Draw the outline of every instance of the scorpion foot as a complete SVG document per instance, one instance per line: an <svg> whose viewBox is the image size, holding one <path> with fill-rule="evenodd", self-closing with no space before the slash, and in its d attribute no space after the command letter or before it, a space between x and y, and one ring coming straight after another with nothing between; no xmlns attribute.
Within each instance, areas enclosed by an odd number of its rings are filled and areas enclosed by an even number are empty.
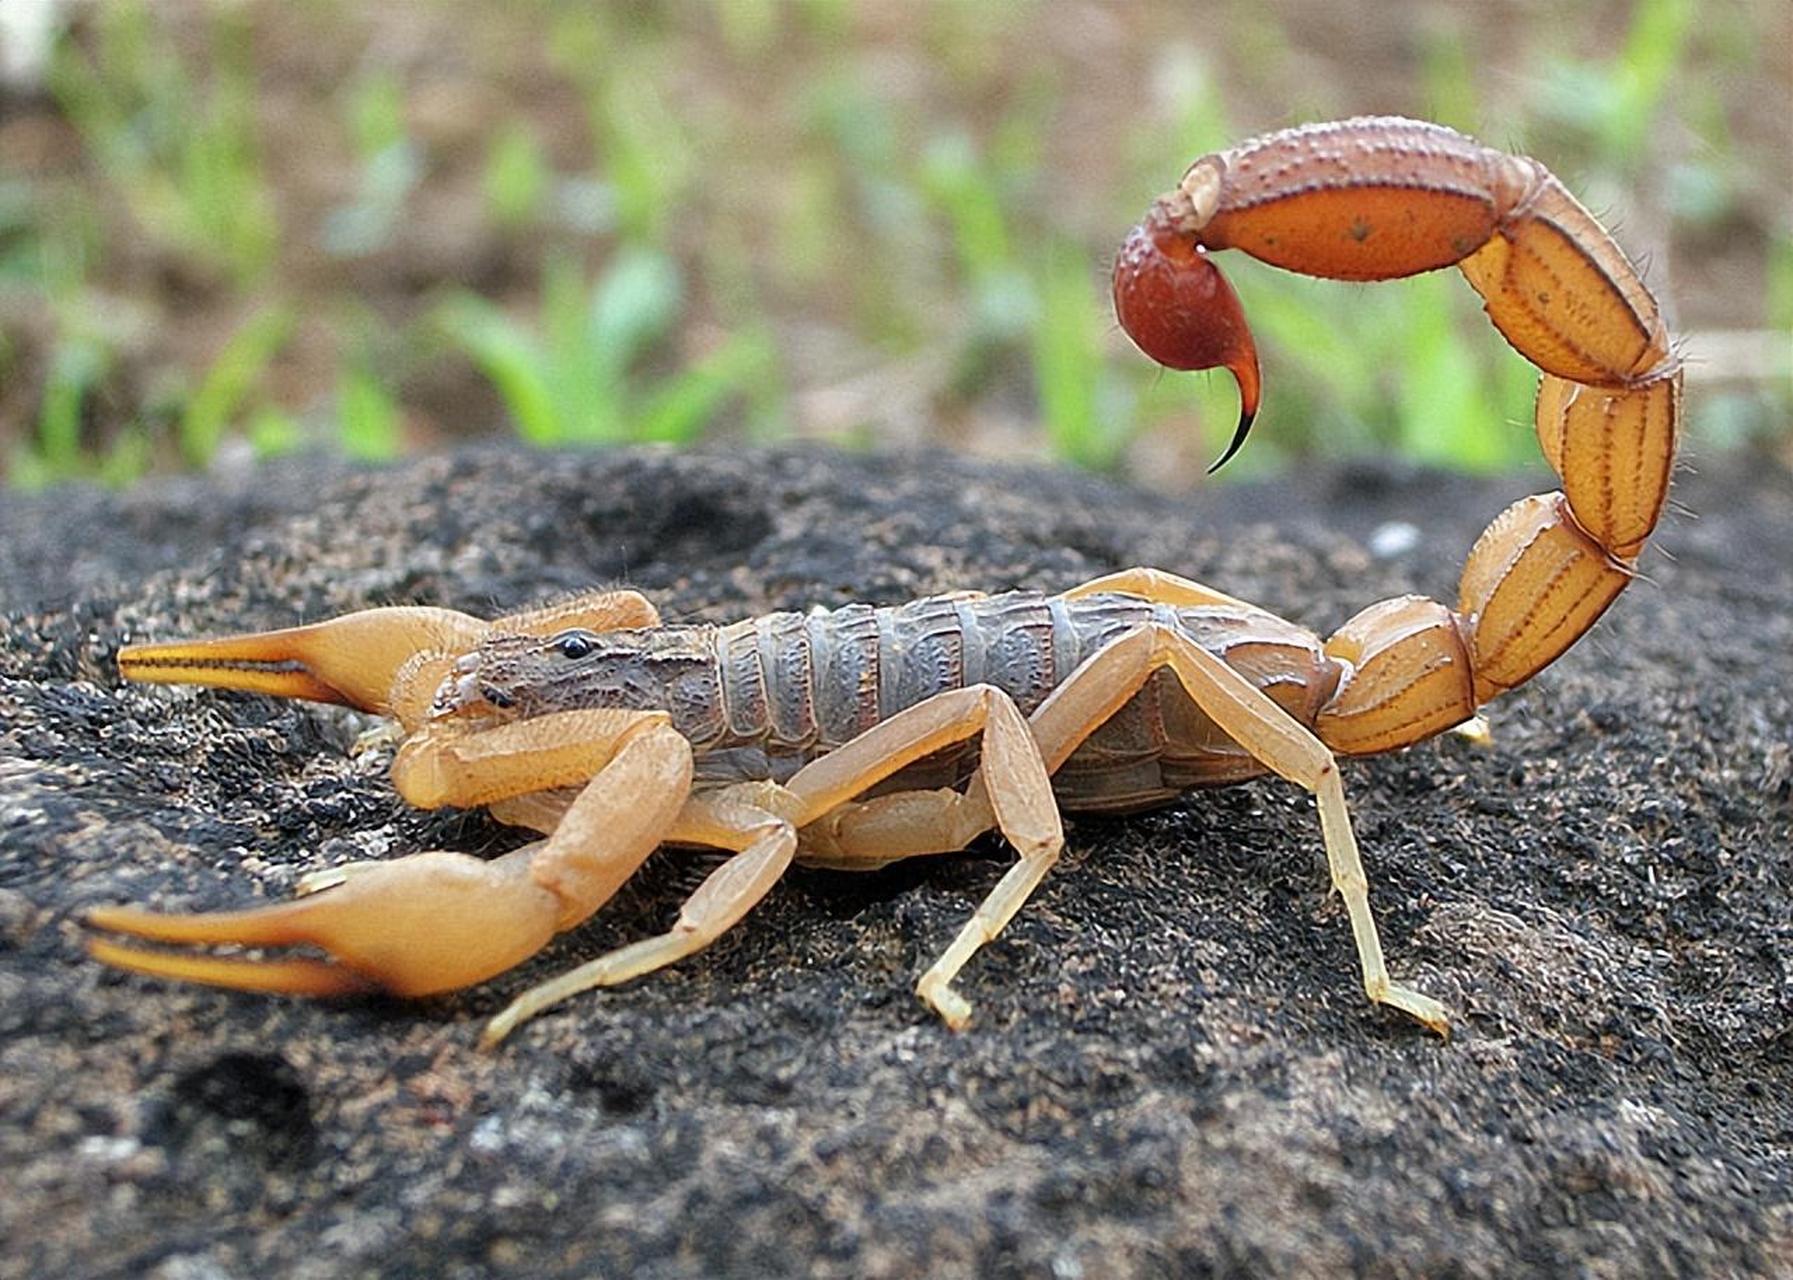
<svg viewBox="0 0 1793 1280"><path fill-rule="evenodd" d="M972 1005L943 979L933 973L922 978L917 987L917 995L939 1014L948 1027L956 1032L964 1030L969 1026L972 1016Z"/></svg>

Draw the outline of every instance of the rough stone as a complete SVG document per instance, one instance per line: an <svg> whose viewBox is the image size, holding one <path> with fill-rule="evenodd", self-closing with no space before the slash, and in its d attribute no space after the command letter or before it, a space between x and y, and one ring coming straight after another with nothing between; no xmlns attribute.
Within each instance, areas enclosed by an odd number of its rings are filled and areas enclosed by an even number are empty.
<svg viewBox="0 0 1793 1280"><path fill-rule="evenodd" d="M1793 482L1770 466L1689 477L1640 581L1566 659L1493 708L1490 746L1451 736L1347 770L1392 969L1458 1013L1449 1043L1364 1002L1343 912L1327 893L1312 805L1275 781L1204 793L1135 819L1072 822L1068 856L1012 927L964 975L977 1024L955 1036L916 1003L909 988L1003 867L998 844L863 876L799 870L722 943L672 971L556 1009L492 1056L473 1050L479 1022L528 984L665 923L693 881L691 860L661 854L608 909L519 970L474 990L428 1001L290 1001L167 984L106 971L83 956L80 912L106 901L214 907L283 897L308 868L428 847L496 852L519 838L481 815L407 811L373 758L348 753L367 722L344 712L239 695L121 686L111 660L121 642L273 626L397 600L499 610L593 583L630 581L683 619L1010 584L1054 589L1133 562L1170 567L1328 630L1368 600L1415 588L1449 598L1469 540L1527 480L1473 481L1363 467L1172 502L1074 476L936 458L726 451L547 456L491 449L365 472L301 460L246 477L0 501L0 1275L1219 1275L1793 1274Z"/></svg>

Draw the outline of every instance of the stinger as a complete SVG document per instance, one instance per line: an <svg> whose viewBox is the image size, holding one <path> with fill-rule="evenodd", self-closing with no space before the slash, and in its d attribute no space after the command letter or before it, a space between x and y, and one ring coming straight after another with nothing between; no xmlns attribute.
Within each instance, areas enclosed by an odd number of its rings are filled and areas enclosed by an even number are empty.
<svg viewBox="0 0 1793 1280"><path fill-rule="evenodd" d="M1240 391L1241 415L1233 437L1222 456L1209 469L1210 475L1236 454L1248 435L1260 402L1261 382L1257 351L1236 292L1207 253L1179 224L1172 206L1160 200L1126 237L1113 271L1113 301L1120 324L1143 353L1168 368L1187 371L1224 367L1234 376Z"/></svg>

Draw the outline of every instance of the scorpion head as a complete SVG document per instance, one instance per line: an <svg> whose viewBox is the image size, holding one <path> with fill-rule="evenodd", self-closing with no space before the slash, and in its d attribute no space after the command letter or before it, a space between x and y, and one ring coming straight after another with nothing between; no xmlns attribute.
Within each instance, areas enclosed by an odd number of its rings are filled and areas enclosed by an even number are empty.
<svg viewBox="0 0 1793 1280"><path fill-rule="evenodd" d="M467 715L494 721L524 719L558 711L588 708L652 709L669 707L674 701L672 683L694 670L709 670L711 663L703 645L693 638L708 628L666 628L608 631L569 628L547 636L497 634L457 660L436 694L433 714L439 717Z"/></svg>

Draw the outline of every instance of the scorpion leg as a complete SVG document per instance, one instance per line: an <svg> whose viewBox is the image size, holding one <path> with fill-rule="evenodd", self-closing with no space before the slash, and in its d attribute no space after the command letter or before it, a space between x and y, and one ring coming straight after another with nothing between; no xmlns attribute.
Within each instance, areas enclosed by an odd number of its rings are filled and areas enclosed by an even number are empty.
<svg viewBox="0 0 1793 1280"><path fill-rule="evenodd" d="M1180 607L1211 605L1253 609L1257 607L1189 579L1156 568L1135 567L1103 575L1061 593L1062 598L1075 599L1101 593L1117 593L1137 596L1148 601Z"/></svg>
<svg viewBox="0 0 1793 1280"><path fill-rule="evenodd" d="M1015 908L1001 910L1000 903L1012 901L1016 908L1057 860L1064 837L1049 778L1024 717L1008 695L990 685L976 685L941 693L903 711L801 769L786 785L803 807L795 817L798 827L807 827L872 786L919 759L983 732L982 759L978 772L996 826L1021 856L947 951L948 957L968 956L1004 926ZM950 987L950 977L964 961L946 966L944 957L918 982L917 993L955 1030L969 1023L972 1006Z"/></svg>
<svg viewBox="0 0 1793 1280"><path fill-rule="evenodd" d="M872 871L908 857L959 851L997 824L987 790L980 781L963 792L949 789L899 791L865 800L841 804L801 831L799 857L805 864L839 870Z"/></svg>
<svg viewBox="0 0 1793 1280"><path fill-rule="evenodd" d="M550 790L538 791L494 801L487 806L488 813L496 820L507 825L520 826L546 834L553 834L578 794L577 788L557 788Z"/></svg>
<svg viewBox="0 0 1793 1280"><path fill-rule="evenodd" d="M945 790L899 792L835 808L801 833L801 855L806 862L841 869L872 870L909 856L960 850L996 823L981 771L964 792ZM1220 605L1239 608L1255 608L1192 580L1154 568L1136 567L1101 576L1062 593L1069 600L1113 591L1172 606ZM1039 883L1045 870L1025 875L1018 866L1011 879L999 884L952 946L929 971L930 984L949 984L982 943L995 936ZM1043 726L1037 711L1032 727L1051 771L1144 683L1145 672L1124 696L1078 725L1063 704ZM1040 736L1042 727L1051 735L1051 746Z"/></svg>
<svg viewBox="0 0 1793 1280"><path fill-rule="evenodd" d="M526 991L489 1022L481 1038L481 1047L493 1048L519 1025L557 1003L586 990L617 985L668 965L708 946L756 905L788 869L798 839L790 820L764 807L760 796L781 790L772 785L745 784L720 791L690 796L665 840L731 849L736 854L711 873L683 905L676 923L666 933L623 946Z"/></svg>
<svg viewBox="0 0 1793 1280"><path fill-rule="evenodd" d="M1316 797L1332 881L1344 900L1356 942L1365 990L1372 1000L1399 1008L1441 1034L1448 1034L1448 1014L1439 1003L1390 980L1368 899L1368 884L1350 822L1339 772L1331 752L1307 729L1247 679L1176 631L1152 624L1124 634L1088 660L1036 710L1030 722L1049 770L1056 770L1078 745L1136 694L1155 671L1169 667L1187 694L1217 725L1266 767L1312 793Z"/></svg>
<svg viewBox="0 0 1793 1280"><path fill-rule="evenodd" d="M1026 851L989 892L950 944L917 983L917 993L937 1010L956 1031L969 1023L971 1006L952 989L952 983L968 961L986 944L995 939L1028 899L1056 863L1062 844L1062 835L1048 848ZM984 775L980 774L972 785L975 792Z"/></svg>
<svg viewBox="0 0 1793 1280"><path fill-rule="evenodd" d="M565 796L569 808L595 773L612 758L620 744L644 725L668 725L666 712L589 708L548 713L479 729L457 720L434 721L407 739L394 756L391 771L394 787L409 804L421 808L490 806L543 791Z"/></svg>
<svg viewBox="0 0 1793 1280"><path fill-rule="evenodd" d="M665 836L687 795L692 769L690 747L660 712L579 711L562 713L451 738L434 738L395 773L410 799L428 803L478 803L470 798L508 787L508 794L589 779L549 839L491 861L437 850L374 866L360 865L334 883L292 902L250 911L164 915L124 907L95 910L88 921L98 929L152 941L203 945L316 946L328 959L260 960L144 950L99 937L89 944L96 959L135 971L243 989L326 995L374 988L412 997L469 986L512 967L604 904Z"/></svg>

